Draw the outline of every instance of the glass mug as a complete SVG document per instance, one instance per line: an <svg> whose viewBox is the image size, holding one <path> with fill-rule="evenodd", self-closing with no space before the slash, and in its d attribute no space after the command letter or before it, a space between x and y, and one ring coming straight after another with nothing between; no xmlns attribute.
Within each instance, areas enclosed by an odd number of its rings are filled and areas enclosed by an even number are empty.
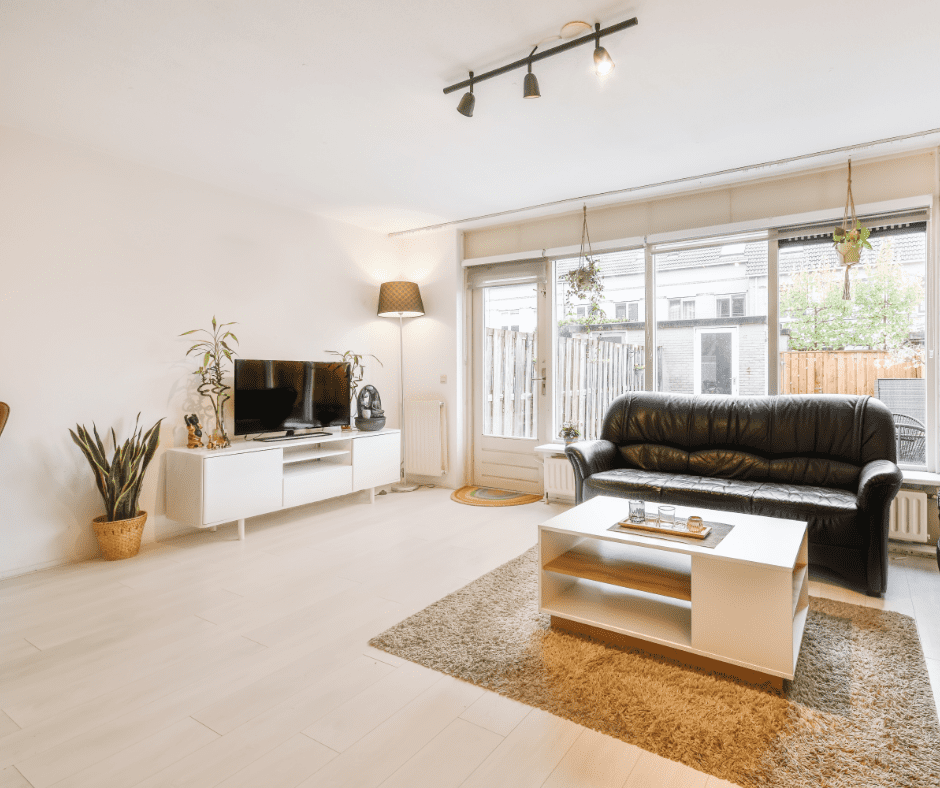
<svg viewBox="0 0 940 788"><path fill-rule="evenodd" d="M646 518L645 509L645 503L640 500L629 500L629 518L630 522L640 524L644 523Z"/></svg>
<svg viewBox="0 0 940 788"><path fill-rule="evenodd" d="M672 527L675 522L675 506L658 506L658 518L661 525Z"/></svg>

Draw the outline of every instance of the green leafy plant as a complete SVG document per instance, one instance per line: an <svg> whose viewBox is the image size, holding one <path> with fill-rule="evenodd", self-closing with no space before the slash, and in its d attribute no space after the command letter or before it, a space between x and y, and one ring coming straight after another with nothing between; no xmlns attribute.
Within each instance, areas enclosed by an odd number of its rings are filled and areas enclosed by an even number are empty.
<svg viewBox="0 0 940 788"><path fill-rule="evenodd" d="M573 440L581 436L581 433L576 422L572 421L564 421L558 436L561 437L567 441Z"/></svg>
<svg viewBox="0 0 940 788"><path fill-rule="evenodd" d="M848 259L858 260L862 248L873 249L869 241L870 229L856 223L850 231L840 227L835 229L833 233L833 243L838 252ZM849 254L854 252L854 258Z"/></svg>
<svg viewBox="0 0 940 788"><path fill-rule="evenodd" d="M352 351L338 352L340 351L325 351L332 355L336 355L342 358L344 363L349 365L351 374L350 399L352 403L356 398L356 391L364 376L365 365L362 360L367 356L372 358L378 362L380 366L384 366L378 358L371 354L358 354Z"/></svg>
<svg viewBox="0 0 940 788"><path fill-rule="evenodd" d="M223 330L228 326L237 324L233 322L219 324L213 315L211 332L207 329L195 329L184 332L179 336L185 336L197 333L206 334L208 338L200 341L189 348L186 355L202 356L200 367L193 373L200 376L201 382L197 388L199 394L208 398L212 406L216 424L215 434L210 442L210 447L218 448L230 445L224 426L224 404L230 398L229 387L223 383L223 358L232 361L234 352L227 342L229 339L238 345L238 339L231 331Z"/></svg>
<svg viewBox="0 0 940 788"><path fill-rule="evenodd" d="M578 267L562 275L559 279L565 284L565 308L566 318L571 317L573 322L579 322L585 320L591 323L606 322L606 316L600 306L604 291L604 285L600 265L591 257L584 257L582 265L580 258ZM590 308L586 317L578 319L573 317L573 302L585 302L589 302Z"/></svg>
<svg viewBox="0 0 940 788"><path fill-rule="evenodd" d="M113 427L111 433L114 452L111 461L107 459L105 448L93 423L93 437L83 425L76 425L76 431L69 430L72 439L79 446L89 463L95 476L97 487L104 501L108 523L137 517L140 492L146 470L159 444L159 427L163 419L158 420L145 434L141 433L138 414L133 435L119 447Z"/></svg>

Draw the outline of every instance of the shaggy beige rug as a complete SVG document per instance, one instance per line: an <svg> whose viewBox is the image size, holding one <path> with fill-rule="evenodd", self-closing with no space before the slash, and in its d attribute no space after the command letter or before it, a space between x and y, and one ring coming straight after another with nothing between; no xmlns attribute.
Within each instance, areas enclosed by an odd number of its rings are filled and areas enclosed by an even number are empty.
<svg viewBox="0 0 940 788"><path fill-rule="evenodd" d="M882 786L940 786L940 727L914 620L904 615L813 598L794 682L785 682L783 693L708 674L665 660L550 629L548 617L538 613L536 601L537 550L533 549L391 628L370 642L375 647L491 690L743 786L802 788Z"/></svg>

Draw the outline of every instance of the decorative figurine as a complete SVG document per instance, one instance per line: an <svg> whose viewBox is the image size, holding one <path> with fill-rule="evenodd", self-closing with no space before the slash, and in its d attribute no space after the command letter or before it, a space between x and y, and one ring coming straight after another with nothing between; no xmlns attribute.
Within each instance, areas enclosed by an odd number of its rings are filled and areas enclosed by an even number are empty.
<svg viewBox="0 0 940 788"><path fill-rule="evenodd" d="M187 447L191 449L203 447L202 437L203 433L196 414L184 415L184 420L187 426L188 434L188 442Z"/></svg>
<svg viewBox="0 0 940 788"><path fill-rule="evenodd" d="M357 399L357 416L354 423L358 429L364 431L374 431L382 429L385 425L386 421L379 394L376 388L371 385L366 385L360 392Z"/></svg>

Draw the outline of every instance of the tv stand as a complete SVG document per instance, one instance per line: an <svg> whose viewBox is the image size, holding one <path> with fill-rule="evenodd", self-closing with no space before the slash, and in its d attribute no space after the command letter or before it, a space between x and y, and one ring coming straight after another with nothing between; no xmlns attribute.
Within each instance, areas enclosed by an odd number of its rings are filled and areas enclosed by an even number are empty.
<svg viewBox="0 0 940 788"><path fill-rule="evenodd" d="M266 442L274 442L296 440L314 437L329 436L333 434L325 431L296 434L290 429L285 435L265 436L252 439L253 441Z"/></svg>
<svg viewBox="0 0 940 788"><path fill-rule="evenodd" d="M166 514L169 519L198 528L214 528L223 523L238 521L240 539L244 538L246 518L366 490L370 492L370 502L374 502L376 487L398 482L400 470L400 432L391 428L372 432L311 434L291 436L289 445L282 446L254 441L237 441L227 448L217 450L176 448L166 451Z"/></svg>

